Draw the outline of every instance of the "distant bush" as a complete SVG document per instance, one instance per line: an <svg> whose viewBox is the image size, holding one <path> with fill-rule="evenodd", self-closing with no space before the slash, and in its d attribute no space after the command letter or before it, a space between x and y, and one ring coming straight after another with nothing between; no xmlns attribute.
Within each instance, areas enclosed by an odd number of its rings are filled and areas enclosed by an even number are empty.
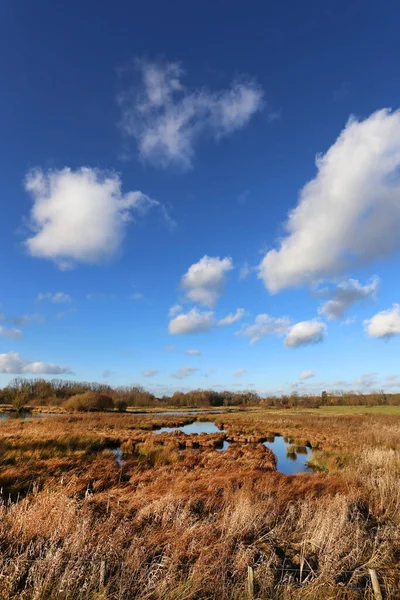
<svg viewBox="0 0 400 600"><path fill-rule="evenodd" d="M67 411L85 412L102 411L114 409L114 404L112 398L106 394L90 391L73 396L64 402L63 406Z"/></svg>
<svg viewBox="0 0 400 600"><path fill-rule="evenodd" d="M114 405L116 409L120 412L126 412L127 408L127 402L123 399L116 398L118 399L114 400Z"/></svg>

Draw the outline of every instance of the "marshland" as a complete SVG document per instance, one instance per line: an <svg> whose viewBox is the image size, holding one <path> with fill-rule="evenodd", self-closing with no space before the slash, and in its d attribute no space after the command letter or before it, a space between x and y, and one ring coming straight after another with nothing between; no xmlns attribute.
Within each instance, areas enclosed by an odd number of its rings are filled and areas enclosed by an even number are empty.
<svg viewBox="0 0 400 600"><path fill-rule="evenodd" d="M365 399L357 405L345 405L351 398L343 397L302 398L263 401L241 394L230 397L231 403L204 401L185 413L180 402L166 401L134 402L126 390L70 390L71 397L52 388L52 396L39 399L42 382L16 381L3 391L4 409L22 409L25 416L0 420L1 471L0 568L0 597L24 599L224 599L349 599L374 598L368 569L376 570L383 597L394 600L400 597L400 410L395 396Z"/></svg>

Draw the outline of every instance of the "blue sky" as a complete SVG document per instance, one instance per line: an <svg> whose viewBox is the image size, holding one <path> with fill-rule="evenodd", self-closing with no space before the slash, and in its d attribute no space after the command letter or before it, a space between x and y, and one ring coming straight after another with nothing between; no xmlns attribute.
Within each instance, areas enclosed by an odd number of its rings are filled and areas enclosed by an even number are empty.
<svg viewBox="0 0 400 600"><path fill-rule="evenodd" d="M0 385L19 375L106 381L113 385L139 383L158 394L197 387L252 389L262 393L301 390L319 393L323 389L397 389L400 385L398 362L400 323L397 233L400 225L400 123L397 66L400 47L397 24L400 14L398 3L352 2L173 2L148 1L140 8L132 2L70 1L60 11L54 2L42 0L34 5L24 1L4 4L0 21L0 192L3 213L0 221L1 319L0 326Z"/></svg>

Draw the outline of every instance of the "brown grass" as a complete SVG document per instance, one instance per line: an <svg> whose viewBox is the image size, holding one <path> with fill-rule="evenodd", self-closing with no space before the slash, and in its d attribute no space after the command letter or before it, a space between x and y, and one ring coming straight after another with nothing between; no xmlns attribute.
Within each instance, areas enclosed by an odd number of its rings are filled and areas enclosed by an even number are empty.
<svg viewBox="0 0 400 600"><path fill-rule="evenodd" d="M0 598L54 600L91 599L236 600L247 598L247 568L252 565L257 599L373 599L367 567L375 567L386 599L398 600L400 587L398 564L400 553L400 418L383 415L321 416L254 411L215 417L225 426L227 439L270 439L273 433L285 435L295 447L313 446L313 459L324 467L320 473L286 476L276 471L274 455L261 444L244 445L232 444L224 454L200 444L197 450L175 442L183 434L153 434L154 427L183 425L190 417L111 414L89 414L0 423L0 484L4 496L0 508ZM99 589L101 561L106 558L106 589ZM124 466L117 466L111 449L122 446Z"/></svg>

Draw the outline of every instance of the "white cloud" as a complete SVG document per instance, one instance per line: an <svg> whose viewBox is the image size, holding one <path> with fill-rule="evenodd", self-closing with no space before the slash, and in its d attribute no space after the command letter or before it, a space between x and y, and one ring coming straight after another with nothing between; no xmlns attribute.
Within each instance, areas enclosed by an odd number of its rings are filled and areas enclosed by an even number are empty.
<svg viewBox="0 0 400 600"><path fill-rule="evenodd" d="M287 347L295 348L312 344L320 343L324 340L327 330L326 325L318 319L314 319L312 320L299 322L290 327L283 344Z"/></svg>
<svg viewBox="0 0 400 600"><path fill-rule="evenodd" d="M159 373L159 371L157 370L151 369L147 369L142 372L142 375L145 377L152 377Z"/></svg>
<svg viewBox="0 0 400 600"><path fill-rule="evenodd" d="M214 312L208 311L210 312L200 312L197 308L193 308L187 313L180 314L171 320L169 324L169 333L173 335L182 334L189 334L209 331L215 324Z"/></svg>
<svg viewBox="0 0 400 600"><path fill-rule="evenodd" d="M70 369L66 367L61 367L57 365L40 362L32 362L21 358L19 354L15 352L10 352L6 354L0 354L0 373L17 374L58 374L71 373Z"/></svg>
<svg viewBox="0 0 400 600"><path fill-rule="evenodd" d="M3 337L11 339L21 339L22 337L22 332L20 329L14 328L8 328L4 326L0 326L0 337Z"/></svg>
<svg viewBox="0 0 400 600"><path fill-rule="evenodd" d="M286 226L287 234L281 242L278 250L273 249L268 252L259 266L259 277L263 279L270 292L277 292L285 288L301 285L336 276L344 272L352 265L371 262L392 252L398 245L398 232L400 225L400 181L398 176L400 165L400 111L393 112L386 109L376 112L362 122L352 117L338 138L325 155L318 156L316 163L318 171L317 176L303 187L297 207L290 212Z"/></svg>
<svg viewBox="0 0 400 600"><path fill-rule="evenodd" d="M180 286L186 291L187 297L191 300L207 306L213 307L224 291L226 280L226 273L233 269L232 259L228 257L221 259L218 257L209 257L206 255L199 261L191 265L187 272L182 278Z"/></svg>
<svg viewBox="0 0 400 600"><path fill-rule="evenodd" d="M186 350L186 352L187 355L195 356L199 356L201 355L201 351L196 349L190 349Z"/></svg>
<svg viewBox="0 0 400 600"><path fill-rule="evenodd" d="M243 308L238 308L235 313L231 313L224 318L218 321L218 325L220 326L229 325L239 320L244 316L245 312Z"/></svg>
<svg viewBox="0 0 400 600"><path fill-rule="evenodd" d="M299 377L299 380L303 381L315 377L315 373L311 370L306 370L301 373Z"/></svg>
<svg viewBox="0 0 400 600"><path fill-rule="evenodd" d="M141 158L161 167L172 165L185 169L191 167L197 141L201 136L208 135L218 140L245 126L253 115L262 108L263 92L257 84L249 80L238 80L233 82L229 89L218 92L211 92L203 88L190 91L180 82L184 73L179 63L136 60L135 65L140 80L137 85L120 94L118 101L122 111L122 130L128 136L135 138Z"/></svg>
<svg viewBox="0 0 400 600"><path fill-rule="evenodd" d="M173 317L182 311L182 306L179 304L174 304L169 310L169 317Z"/></svg>
<svg viewBox="0 0 400 600"><path fill-rule="evenodd" d="M63 292L59 292L55 293L48 292L46 293L39 293L37 299L40 301L44 300L48 300L54 303L68 303L72 302L72 300L71 296Z"/></svg>
<svg viewBox="0 0 400 600"><path fill-rule="evenodd" d="M340 282L337 286L335 290L329 290L322 292L326 295L331 296L332 299L323 303L318 312L329 320L338 319L344 316L345 312L355 303L369 298L374 298L380 284L379 277L374 277L370 282L363 286L357 279L348 279Z"/></svg>
<svg viewBox="0 0 400 600"><path fill-rule="evenodd" d="M376 314L370 319L364 321L364 326L366 331L369 336L374 337L390 338L397 334L400 334L400 304L393 304L391 309L384 310Z"/></svg>
<svg viewBox="0 0 400 600"><path fill-rule="evenodd" d="M179 379L183 379L193 374L198 371L199 371L199 369L194 367L188 366L183 366L178 369L176 373L171 374L171 378L172 377Z"/></svg>
<svg viewBox="0 0 400 600"><path fill-rule="evenodd" d="M139 292L135 292L129 296L129 299L136 301L138 301L144 299L144 294L143 294Z"/></svg>
<svg viewBox="0 0 400 600"><path fill-rule="evenodd" d="M247 372L246 369L242 368L241 368L237 370L233 373L234 378L235 377L240 377L246 373Z"/></svg>
<svg viewBox="0 0 400 600"><path fill-rule="evenodd" d="M72 268L78 262L93 264L109 259L116 255L120 249L128 222L133 221L133 213L142 217L151 207L158 207L170 223L171 221L162 205L139 191L122 194L120 177L115 173L110 173L95 169L84 167L74 171L69 168L44 172L40 168L29 172L25 181L25 188L31 195L34 201L31 213L31 226L35 234L24 241L27 249L32 256L53 260L62 269Z"/></svg>
<svg viewBox="0 0 400 600"><path fill-rule="evenodd" d="M256 316L255 321L253 325L243 325L241 329L235 334L250 337L250 345L258 341L264 337L271 334L279 335L280 336L286 333L290 325L290 321L287 317L276 318L266 314L261 314Z"/></svg>

